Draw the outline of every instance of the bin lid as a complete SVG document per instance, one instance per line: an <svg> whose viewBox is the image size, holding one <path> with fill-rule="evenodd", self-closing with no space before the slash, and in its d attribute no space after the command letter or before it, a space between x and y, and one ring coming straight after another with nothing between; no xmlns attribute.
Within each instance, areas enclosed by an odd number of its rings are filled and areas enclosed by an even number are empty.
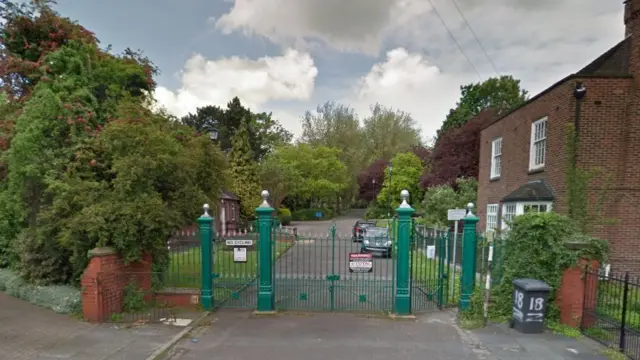
<svg viewBox="0 0 640 360"><path fill-rule="evenodd" d="M548 284L540 280L534 279L516 279L511 283L515 286L525 291L543 291L550 292L552 289Z"/></svg>

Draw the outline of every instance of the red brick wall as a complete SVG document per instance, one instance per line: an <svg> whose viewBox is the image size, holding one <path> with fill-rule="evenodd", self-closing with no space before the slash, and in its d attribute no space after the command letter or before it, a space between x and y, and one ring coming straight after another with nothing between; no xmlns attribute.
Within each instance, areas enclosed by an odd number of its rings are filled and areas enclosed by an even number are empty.
<svg viewBox="0 0 640 360"><path fill-rule="evenodd" d="M479 229L484 230L486 226L486 204L499 203L502 198L530 180L545 179L556 195L554 210L562 213L566 212L565 199L565 175L567 160L565 154L566 126L574 121L575 100L573 94L576 81L582 81L587 90L582 107L579 132L580 142L578 158L578 165L585 168L598 169L610 177L609 189L601 215L602 219L611 219L616 221L615 225L595 226L592 235L609 241L611 249L611 263L615 271L632 271L636 274L640 274L640 254L636 250L640 244L637 234L640 230L640 212L634 210L638 200L640 184L638 177L629 175L630 164L634 166L640 162L632 159L640 150L640 131L637 140L628 138L629 129L640 125L640 111L630 114L628 110L634 102L637 94L633 79L621 77L571 79L485 129L481 133L478 201ZM548 116L547 129L547 145L545 167L542 171L529 173L529 162L531 123L544 116ZM490 181L491 141L498 136L503 136L502 149L502 174L499 180ZM590 184L589 195L591 209L595 211L595 205L603 190L604 176L596 179Z"/></svg>
<svg viewBox="0 0 640 360"><path fill-rule="evenodd" d="M151 255L145 255L141 261L126 265L116 252L108 248L99 248L91 251L91 259L81 278L83 310L84 319L91 322L101 322L107 319L111 314L121 312L124 288L131 280L135 281L137 287L145 291L145 297L151 297Z"/></svg>
<svg viewBox="0 0 640 360"><path fill-rule="evenodd" d="M597 285L597 276L588 276L585 278L584 270L587 265L592 269L597 269L599 265L597 261L592 261L582 260L579 265L564 271L561 282L561 285L556 294L556 302L560 312L560 323L574 327L579 327L582 320L586 328L592 325L595 319L591 317L583 319L583 313L584 309L595 309Z"/></svg>

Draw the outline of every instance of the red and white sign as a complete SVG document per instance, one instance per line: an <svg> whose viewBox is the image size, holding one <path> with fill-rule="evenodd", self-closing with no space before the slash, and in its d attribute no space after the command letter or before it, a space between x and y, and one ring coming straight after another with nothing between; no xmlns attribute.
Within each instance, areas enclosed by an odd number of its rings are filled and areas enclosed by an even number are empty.
<svg viewBox="0 0 640 360"><path fill-rule="evenodd" d="M373 258L372 254L350 253L349 256L349 272L365 273L369 273L373 271Z"/></svg>

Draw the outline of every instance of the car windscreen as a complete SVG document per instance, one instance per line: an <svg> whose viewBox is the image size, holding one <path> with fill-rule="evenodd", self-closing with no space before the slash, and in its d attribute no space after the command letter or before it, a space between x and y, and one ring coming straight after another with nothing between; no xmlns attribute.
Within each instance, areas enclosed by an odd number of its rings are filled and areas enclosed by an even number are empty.
<svg viewBox="0 0 640 360"><path fill-rule="evenodd" d="M389 236L389 232L386 228L380 229L378 229L370 228L366 230L365 236L373 238L378 237L387 237Z"/></svg>

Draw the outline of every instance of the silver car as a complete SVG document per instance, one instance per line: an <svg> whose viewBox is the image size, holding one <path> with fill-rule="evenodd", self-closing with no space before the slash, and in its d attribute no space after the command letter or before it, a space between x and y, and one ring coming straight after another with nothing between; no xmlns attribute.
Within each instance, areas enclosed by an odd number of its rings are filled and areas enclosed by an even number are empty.
<svg viewBox="0 0 640 360"><path fill-rule="evenodd" d="M392 252L393 244L389 233L389 229L384 227L369 227L364 231L361 249L361 253L371 253L375 256L376 255L387 257L392 257Z"/></svg>

